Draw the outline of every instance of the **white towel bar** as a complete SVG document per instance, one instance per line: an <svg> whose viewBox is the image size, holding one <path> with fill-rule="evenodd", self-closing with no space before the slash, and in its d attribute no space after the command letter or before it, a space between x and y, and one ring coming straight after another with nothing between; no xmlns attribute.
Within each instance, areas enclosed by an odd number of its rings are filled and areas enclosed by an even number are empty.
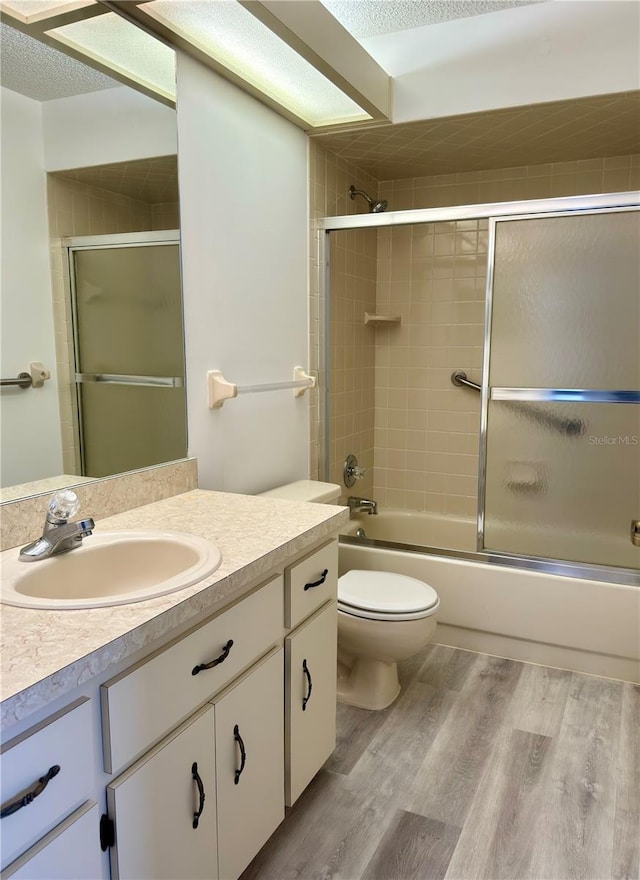
<svg viewBox="0 0 640 880"><path fill-rule="evenodd" d="M207 372L208 404L209 409L222 407L225 400L234 398L241 394L283 390L293 390L295 398L303 396L307 390L316 386L316 378L305 371L303 367L295 366L293 373L293 380L284 382L259 384L239 386L226 380L221 371L213 370Z"/></svg>

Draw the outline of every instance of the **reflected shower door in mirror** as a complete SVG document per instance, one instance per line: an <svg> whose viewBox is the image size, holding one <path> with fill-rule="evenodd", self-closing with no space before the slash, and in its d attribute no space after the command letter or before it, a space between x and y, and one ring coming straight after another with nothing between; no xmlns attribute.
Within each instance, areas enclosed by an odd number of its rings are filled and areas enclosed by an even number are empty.
<svg viewBox="0 0 640 880"><path fill-rule="evenodd" d="M83 359L91 365L93 343L108 347L123 343L134 325L140 350L174 352L171 370L146 374L183 378L183 355L177 352L176 332L182 349L182 312L178 285L170 304L159 282L178 278L176 230L179 226L175 109L127 87L2 23L1 30L3 54L2 75L2 378L16 376L33 361L41 361L52 376L39 388L3 387L0 402L2 421L1 481L3 501L75 482L186 455L184 393L174 388L127 386L121 390L136 402L119 403L111 398L112 386L82 384L82 419L91 414L92 429L87 424L82 433L98 436L106 448L99 463L91 452L82 468L75 372L67 246L69 237L173 231L174 246L159 248L172 256L173 269L164 271L156 252L148 279L134 287L133 280L120 287L120 296L141 296L147 306L146 318L118 318L119 329L106 332L108 317L85 341ZM144 418L139 397L171 399L162 408L173 411L171 432L153 425L153 417ZM137 375L145 369L127 370L105 361L97 372ZM115 426L126 410L138 420L125 429ZM93 267L91 283L102 289ZM131 278L139 278L141 269L134 268ZM119 446L109 442L115 430ZM163 336L170 324L171 341Z"/></svg>
<svg viewBox="0 0 640 880"><path fill-rule="evenodd" d="M486 549L520 555L635 569L640 568L640 548L633 544L629 526L640 517L640 211L626 209L495 222L495 240L487 413L483 545Z"/></svg>
<svg viewBox="0 0 640 880"><path fill-rule="evenodd" d="M184 354L178 232L163 234L142 233L125 236L99 236L70 242L69 259L73 307L75 376L78 406L78 452L83 474L98 477L186 457L186 428L184 380Z"/></svg>

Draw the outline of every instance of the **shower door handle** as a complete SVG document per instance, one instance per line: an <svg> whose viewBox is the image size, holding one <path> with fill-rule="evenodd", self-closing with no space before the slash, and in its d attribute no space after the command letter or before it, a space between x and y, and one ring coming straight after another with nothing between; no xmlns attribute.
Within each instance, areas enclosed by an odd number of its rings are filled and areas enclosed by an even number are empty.
<svg viewBox="0 0 640 880"><path fill-rule="evenodd" d="M634 546L640 547L640 520L632 520L631 522L630 535L631 541Z"/></svg>

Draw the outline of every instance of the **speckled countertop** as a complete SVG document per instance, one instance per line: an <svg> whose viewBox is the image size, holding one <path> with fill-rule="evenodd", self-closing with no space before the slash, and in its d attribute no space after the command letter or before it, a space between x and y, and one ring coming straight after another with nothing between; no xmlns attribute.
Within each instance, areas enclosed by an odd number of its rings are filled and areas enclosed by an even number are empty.
<svg viewBox="0 0 640 880"><path fill-rule="evenodd" d="M188 532L215 541L222 554L221 568L201 582L171 594L136 603L88 610L43 611L1 605L1 726L3 730L124 659L198 617L204 610L212 613L248 590L258 578L339 529L348 519L348 510L334 506L196 490L98 521L95 531L134 528L147 528ZM18 553L17 548L4 553Z"/></svg>

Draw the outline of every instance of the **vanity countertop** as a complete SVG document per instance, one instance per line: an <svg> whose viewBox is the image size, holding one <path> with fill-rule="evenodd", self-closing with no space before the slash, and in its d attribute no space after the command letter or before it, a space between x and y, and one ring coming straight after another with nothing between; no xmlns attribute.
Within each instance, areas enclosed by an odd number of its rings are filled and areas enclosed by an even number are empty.
<svg viewBox="0 0 640 880"><path fill-rule="evenodd" d="M2 605L0 667L1 730L5 729L103 672L111 665L120 662L190 623L218 610L248 592L258 580L285 561L338 530L348 519L348 510L334 506L200 490L195 490L97 521L95 531L146 528L188 532L216 542L222 554L221 568L199 583L173 593L137 603L85 610L46 611Z"/></svg>

